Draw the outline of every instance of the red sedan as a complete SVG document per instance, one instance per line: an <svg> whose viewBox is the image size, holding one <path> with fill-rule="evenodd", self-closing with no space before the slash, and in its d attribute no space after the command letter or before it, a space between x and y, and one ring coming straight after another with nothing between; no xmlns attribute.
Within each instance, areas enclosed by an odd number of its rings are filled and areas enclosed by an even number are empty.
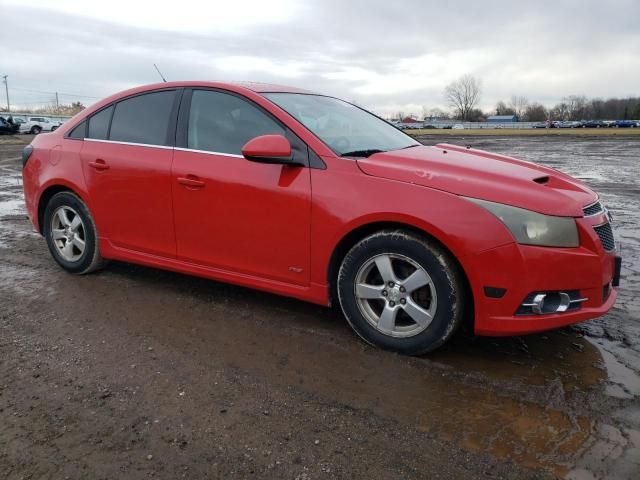
<svg viewBox="0 0 640 480"><path fill-rule="evenodd" d="M53 258L67 271L81 275L98 269L109 258L182 272L286 295L324 305L339 304L348 322L363 339L377 346L409 354L429 352L446 342L466 318L479 335L523 334L566 325L603 315L616 301L620 264L609 216L594 192L577 180L558 171L504 156L452 145L423 146L388 123L358 107L338 99L291 88L270 85L197 82L171 82L140 87L111 96L75 116L53 133L40 135L23 151L24 190L29 217L46 240Z"/></svg>

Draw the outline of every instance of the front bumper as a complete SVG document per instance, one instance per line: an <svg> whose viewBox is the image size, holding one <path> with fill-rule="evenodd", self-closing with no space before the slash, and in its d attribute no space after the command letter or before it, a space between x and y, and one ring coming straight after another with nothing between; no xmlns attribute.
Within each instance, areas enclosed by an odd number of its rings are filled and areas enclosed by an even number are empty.
<svg viewBox="0 0 640 480"><path fill-rule="evenodd" d="M619 262L616 251L606 253L594 231L591 220L577 219L581 238L581 246L577 248L556 248L529 246L513 243L482 252L465 259L465 269L470 278L474 300L475 322L475 334L497 336L533 333L576 323L604 315L615 304L619 274ZM579 307L562 313L521 315L516 313L525 298L533 292L543 292L548 291L579 291L581 297L588 298ZM500 298L494 298L487 295L483 287L493 287L506 290Z"/></svg>

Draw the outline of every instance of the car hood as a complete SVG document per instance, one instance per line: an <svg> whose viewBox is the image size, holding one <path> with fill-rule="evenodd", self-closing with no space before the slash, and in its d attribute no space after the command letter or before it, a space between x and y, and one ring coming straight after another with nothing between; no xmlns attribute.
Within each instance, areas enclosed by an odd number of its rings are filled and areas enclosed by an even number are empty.
<svg viewBox="0 0 640 480"><path fill-rule="evenodd" d="M597 200L597 195L579 180L553 169L499 154L447 144L439 144L435 146L421 146L377 154L357 160L359 168L367 175L424 186L460 195L511 205L549 215L583 217L583 207Z"/></svg>

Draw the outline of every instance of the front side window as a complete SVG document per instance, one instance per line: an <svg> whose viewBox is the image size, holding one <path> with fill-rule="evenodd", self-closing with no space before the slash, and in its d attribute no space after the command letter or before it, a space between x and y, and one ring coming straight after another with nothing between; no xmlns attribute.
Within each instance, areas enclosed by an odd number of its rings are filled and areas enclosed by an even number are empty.
<svg viewBox="0 0 640 480"><path fill-rule="evenodd" d="M99 139L103 140L107 139L110 118L113 110L113 106L109 106L109 107L102 110L90 117L89 121L89 125L87 138Z"/></svg>
<svg viewBox="0 0 640 480"><path fill-rule="evenodd" d="M161 91L140 95L120 101L116 104L110 130L109 139L115 141L154 145L167 145L167 135L176 91Z"/></svg>
<svg viewBox="0 0 640 480"><path fill-rule="evenodd" d="M191 107L189 115L187 147L191 149L241 155L241 150L246 142L260 135L273 134L285 135L283 127L260 109L249 102L235 95L215 91L195 90L192 94Z"/></svg>
<svg viewBox="0 0 640 480"><path fill-rule="evenodd" d="M378 152L396 150L418 145L416 141L391 125L372 114L360 108L338 99L318 95L287 93L264 93L263 95L295 118L339 155L350 156L367 156Z"/></svg>

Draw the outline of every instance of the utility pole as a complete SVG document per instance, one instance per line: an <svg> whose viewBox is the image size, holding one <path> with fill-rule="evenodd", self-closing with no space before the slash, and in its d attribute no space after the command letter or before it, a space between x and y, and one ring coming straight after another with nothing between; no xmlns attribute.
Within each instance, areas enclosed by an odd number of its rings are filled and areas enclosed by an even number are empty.
<svg viewBox="0 0 640 480"><path fill-rule="evenodd" d="M56 108L59 109L59 101L58 92L55 92L56 102Z"/></svg>
<svg viewBox="0 0 640 480"><path fill-rule="evenodd" d="M8 75L3 75L3 79L5 84L5 88L7 104L7 110L10 114L10 105L8 87L8 81L7 79Z"/></svg>

